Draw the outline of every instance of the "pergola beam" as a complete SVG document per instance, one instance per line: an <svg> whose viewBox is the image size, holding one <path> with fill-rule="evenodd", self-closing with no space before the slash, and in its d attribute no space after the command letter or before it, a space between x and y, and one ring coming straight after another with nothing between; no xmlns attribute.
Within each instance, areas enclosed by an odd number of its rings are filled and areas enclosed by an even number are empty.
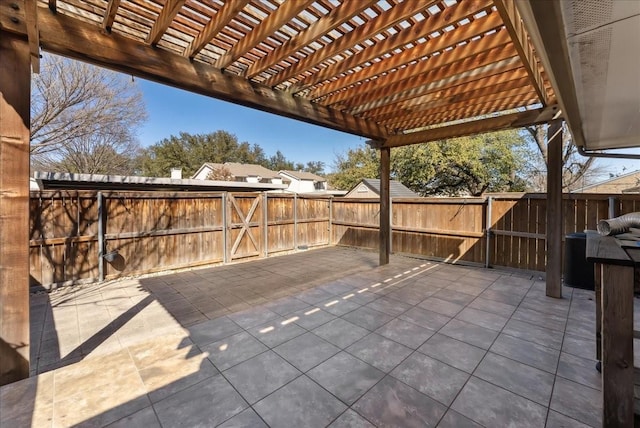
<svg viewBox="0 0 640 428"><path fill-rule="evenodd" d="M562 119L557 119L550 122L547 132L547 201L546 224L546 296L557 298L562 298L562 248L563 226L562 201L562 175L563 163L562 159L563 143Z"/></svg>
<svg viewBox="0 0 640 428"><path fill-rule="evenodd" d="M146 43L152 45L156 45L160 40L186 1L187 0L167 0L158 17L155 21L151 30L146 39Z"/></svg>
<svg viewBox="0 0 640 428"><path fill-rule="evenodd" d="M113 25L121 0L108 0L108 2L105 10L105 14L103 18L102 26L107 32L111 32L111 29Z"/></svg>
<svg viewBox="0 0 640 428"><path fill-rule="evenodd" d="M231 20L252 0L235 0L226 2L210 20L199 34L190 44L185 53L187 57L192 58L196 56L215 36L227 26Z"/></svg>
<svg viewBox="0 0 640 428"><path fill-rule="evenodd" d="M397 147L471 135L521 127L548 122L556 116L558 112L558 107L554 105L541 109L529 110L521 112L492 117L463 123L403 134L390 136L383 144L382 147Z"/></svg>
<svg viewBox="0 0 640 428"><path fill-rule="evenodd" d="M342 61L329 65L311 76L306 77L291 90L297 92L347 72L362 64L366 63L402 47L412 43L424 36L422 28L429 28L430 32L440 32L445 28L462 20L471 17L480 10L490 7L491 0L473 0L455 4L447 12L429 16L424 20L411 27L398 32L370 47L362 50ZM423 45L436 46L431 51L438 51L453 44L445 41L448 45L442 46L443 42L438 39L449 39L446 32L438 37L432 38ZM457 34L462 32L453 32Z"/></svg>
<svg viewBox="0 0 640 428"><path fill-rule="evenodd" d="M529 75L532 84L539 97L540 101L543 105L547 105L549 101L544 85L544 81L531 45L529 41L520 15L514 4L513 0L494 0L494 3L499 13L502 18L506 28L510 35L523 64Z"/></svg>
<svg viewBox="0 0 640 428"><path fill-rule="evenodd" d="M516 3L517 8L524 20L528 32L545 69L547 77L551 83L564 115L564 119L567 123L571 131L572 138L577 147L585 147L585 141L577 96L569 58L569 54L564 31L562 13L562 2L554 1L521 0Z"/></svg>
<svg viewBox="0 0 640 428"><path fill-rule="evenodd" d="M249 81L239 76L229 75L210 65L190 60L183 56L161 49L157 49L115 34L107 35L100 32L98 27L61 14L53 14L47 9L40 9L38 16L40 27L40 37L42 48L53 53L73 58L132 75L152 80L193 92L283 116L357 135L375 139L384 139L387 135L386 129L371 121L364 120L342 112ZM5 12L6 8L0 7L0 26L15 33L26 35L26 30L24 24L12 22Z"/></svg>
<svg viewBox="0 0 640 428"><path fill-rule="evenodd" d="M0 30L0 386L29 377L30 342L29 297L29 189L30 91L31 76L30 63L30 48L27 39Z"/></svg>
<svg viewBox="0 0 640 428"><path fill-rule="evenodd" d="M317 50L313 53L300 61L268 79L265 84L273 87L289 79L298 75L332 57L342 53L346 50L373 37L379 33L381 29L385 29L397 24L427 8L434 1L429 1L427 5L421 1L408 1L399 4L373 19L358 27L347 35L336 40L332 43Z"/></svg>
<svg viewBox="0 0 640 428"><path fill-rule="evenodd" d="M247 78L252 78L278 63L296 52L303 47L309 44L323 35L328 33L343 24L354 16L378 2L378 0L359 0L344 2L327 14L323 16L303 31L254 63L249 68L246 74Z"/></svg>
<svg viewBox="0 0 640 428"><path fill-rule="evenodd" d="M502 46L510 42L507 34L502 32L486 36L479 40L471 41L463 46L456 46L459 43L500 27L502 23L498 14L489 14L488 16L475 20L473 25L466 25L453 32L446 33L428 43L422 43L393 56L384 61L380 61L351 74L313 89L310 94L310 98L315 99L328 95L326 102L330 104L348 99L350 91L336 92L362 81L362 84L376 87L373 80L365 82L375 76L381 76L375 81L395 79L402 80L405 73L425 72L473 56L497 46ZM427 61L421 61L413 65L409 65L417 58L429 57ZM445 49L454 46L456 48L446 51ZM397 69L394 73L382 74ZM441 53L437 56L433 55L436 51ZM359 87L357 93L361 93Z"/></svg>
<svg viewBox="0 0 640 428"><path fill-rule="evenodd" d="M31 62L32 72L38 74L40 70L39 34L38 21L37 17L38 11L37 0L25 0L25 16L28 40Z"/></svg>
<svg viewBox="0 0 640 428"><path fill-rule="evenodd" d="M249 33L237 43L227 52L218 59L216 66L221 69L226 68L265 39L283 26L314 2L316 0L289 0L280 5L275 11L270 14L262 21Z"/></svg>

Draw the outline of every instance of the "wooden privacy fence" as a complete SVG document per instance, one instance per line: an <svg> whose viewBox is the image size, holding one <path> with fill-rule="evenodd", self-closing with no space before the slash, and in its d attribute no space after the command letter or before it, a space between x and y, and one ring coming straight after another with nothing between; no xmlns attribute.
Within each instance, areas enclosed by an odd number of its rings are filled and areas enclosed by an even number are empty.
<svg viewBox="0 0 640 428"><path fill-rule="evenodd" d="M544 271L546 264L546 194L501 194L482 198L433 198L393 199L391 206L392 252L452 261L461 261L490 266L497 266L539 271ZM379 204L375 200L339 198L333 200L332 224L333 228L332 244L378 249ZM563 204L563 235L596 228L597 220L640 210L640 195L616 194L565 194Z"/></svg>
<svg viewBox="0 0 640 428"><path fill-rule="evenodd" d="M294 250L301 247L329 245L331 199L327 198L309 198L284 194L248 193L229 193L85 192L45 191L32 194L30 204L30 265L31 285L49 288L53 285L87 282L124 276L267 256L274 253Z"/></svg>
<svg viewBox="0 0 640 428"><path fill-rule="evenodd" d="M49 288L53 285L90 281L253 258L314 246L339 245L378 249L379 205L378 200L297 196L277 193L237 193L81 192L46 191L32 194L30 214L30 261L31 283ZM391 204L392 252L446 260L540 271L545 271L546 194L505 194L481 198L432 198L394 199ZM564 234L595 228L599 219L640 210L640 195L566 194L564 198Z"/></svg>

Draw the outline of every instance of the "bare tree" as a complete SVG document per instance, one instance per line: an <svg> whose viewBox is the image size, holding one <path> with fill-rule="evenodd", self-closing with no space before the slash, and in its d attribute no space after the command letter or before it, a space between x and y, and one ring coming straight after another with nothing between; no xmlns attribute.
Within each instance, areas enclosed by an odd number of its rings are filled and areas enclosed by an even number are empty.
<svg viewBox="0 0 640 428"><path fill-rule="evenodd" d="M207 180L224 181L233 181L233 176L230 171L225 165L218 168L214 168L207 176Z"/></svg>
<svg viewBox="0 0 640 428"><path fill-rule="evenodd" d="M592 183L597 177L602 175L604 171L596 162L596 159L592 157L583 157L577 151L566 123L563 123L562 157L563 167L563 190L570 191ZM548 163L547 136L548 125L537 125L525 128L528 137L535 147L540 156L532 156L529 163L529 175L528 180L531 190L544 191L546 184L546 174Z"/></svg>
<svg viewBox="0 0 640 428"><path fill-rule="evenodd" d="M122 157L131 157L138 153L137 130L147 117L141 91L132 80L123 75L83 63L51 55L44 55L40 72L33 80L31 111L31 143L32 165L37 168L60 171L66 169L70 172L96 172L96 165L101 165L100 172L109 173L122 168ZM109 152L118 156L106 157ZM93 171L86 169L91 163ZM110 164L107 160L114 161L115 165Z"/></svg>

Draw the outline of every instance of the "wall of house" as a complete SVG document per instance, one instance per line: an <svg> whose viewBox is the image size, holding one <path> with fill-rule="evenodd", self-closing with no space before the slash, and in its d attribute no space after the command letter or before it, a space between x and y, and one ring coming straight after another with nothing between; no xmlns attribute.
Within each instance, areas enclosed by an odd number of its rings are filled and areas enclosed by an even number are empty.
<svg viewBox="0 0 640 428"><path fill-rule="evenodd" d="M344 196L347 198L379 198L379 195L371 190L369 187L362 183Z"/></svg>
<svg viewBox="0 0 640 428"><path fill-rule="evenodd" d="M206 180L208 176L212 171L212 169L207 167L205 167L196 174L193 178L195 179L202 180Z"/></svg>

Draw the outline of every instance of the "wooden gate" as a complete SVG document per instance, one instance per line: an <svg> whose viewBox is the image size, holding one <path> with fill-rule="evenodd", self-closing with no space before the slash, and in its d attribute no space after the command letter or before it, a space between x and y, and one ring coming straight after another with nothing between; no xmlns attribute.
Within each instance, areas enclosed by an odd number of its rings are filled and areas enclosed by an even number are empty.
<svg viewBox="0 0 640 428"><path fill-rule="evenodd" d="M246 194L235 194L227 193L226 202L226 232L227 236L226 243L226 260L230 261L243 258L256 257L262 256L264 249L264 237L263 198L261 194L250 193Z"/></svg>

